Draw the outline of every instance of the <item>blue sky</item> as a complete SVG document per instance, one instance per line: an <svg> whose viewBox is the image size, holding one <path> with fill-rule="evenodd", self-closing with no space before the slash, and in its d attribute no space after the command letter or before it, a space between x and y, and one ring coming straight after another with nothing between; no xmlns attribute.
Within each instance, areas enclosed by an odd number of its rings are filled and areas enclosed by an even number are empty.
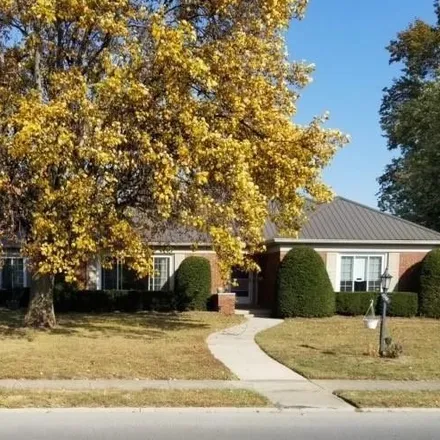
<svg viewBox="0 0 440 440"><path fill-rule="evenodd" d="M305 19L301 22L293 22L287 37L289 56L295 60L305 60L316 64L314 82L305 89L299 102L296 122L306 123L314 116L330 110L331 117L328 126L340 129L352 136L352 142L337 154L332 164L325 170L324 181L330 185L337 194L371 206L376 207L378 186L376 178L380 176L393 155L386 149L386 141L380 130L378 112L383 94L382 89L391 84L392 78L398 75L399 69L388 65L388 53L385 49L391 39L417 17L432 22L434 18L433 0L311 0Z"/></svg>

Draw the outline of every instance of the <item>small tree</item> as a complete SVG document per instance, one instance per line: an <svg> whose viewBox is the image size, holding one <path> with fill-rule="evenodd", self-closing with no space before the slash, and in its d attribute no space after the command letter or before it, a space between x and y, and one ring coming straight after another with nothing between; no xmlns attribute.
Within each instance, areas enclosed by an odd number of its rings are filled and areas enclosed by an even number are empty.
<svg viewBox="0 0 440 440"><path fill-rule="evenodd" d="M320 255L310 247L295 247L287 254L282 262L278 272L277 285L277 291L276 314L280 317L319 317L332 316L335 312L335 294L331 284L323 261Z"/></svg>
<svg viewBox="0 0 440 440"><path fill-rule="evenodd" d="M206 258L193 256L185 259L181 264L177 272L176 279L176 293L179 310L206 310L208 300L211 294L211 269L209 261Z"/></svg>
<svg viewBox="0 0 440 440"><path fill-rule="evenodd" d="M433 318L440 318L440 249L435 249L429 253L422 262L421 275L421 287L419 299L419 310L421 315Z"/></svg>

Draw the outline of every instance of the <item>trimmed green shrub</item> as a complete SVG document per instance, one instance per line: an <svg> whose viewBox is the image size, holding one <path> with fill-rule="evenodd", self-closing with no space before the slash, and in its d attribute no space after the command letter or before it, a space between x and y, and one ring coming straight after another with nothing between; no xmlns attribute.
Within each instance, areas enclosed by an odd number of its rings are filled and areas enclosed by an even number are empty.
<svg viewBox="0 0 440 440"><path fill-rule="evenodd" d="M376 314L381 315L382 305L382 301L379 292L336 292L336 311L338 315L355 316L365 315L373 298L374 301ZM417 315L418 309L418 297L417 293L409 292L393 292L389 294L391 301L387 306L387 315L398 317L412 317Z"/></svg>
<svg viewBox="0 0 440 440"><path fill-rule="evenodd" d="M378 292L336 292L336 313L340 315L353 316L365 315L370 305L372 298L376 307L378 296Z"/></svg>
<svg viewBox="0 0 440 440"><path fill-rule="evenodd" d="M420 286L419 309L421 315L432 318L440 318L440 249L435 249L428 253L422 262L420 280Z"/></svg>
<svg viewBox="0 0 440 440"><path fill-rule="evenodd" d="M206 310L211 293L211 268L210 263L206 258L195 256L191 256L182 261L176 275L176 286L175 288L177 305L179 310Z"/></svg>
<svg viewBox="0 0 440 440"><path fill-rule="evenodd" d="M323 317L335 315L335 295L323 261L320 255L310 247L303 246L299 246L292 249L284 258L278 271L277 282L277 293L275 314L279 317Z"/></svg>
<svg viewBox="0 0 440 440"><path fill-rule="evenodd" d="M413 317L417 315L419 306L418 301L418 294L413 292L391 292L389 296L391 300L387 307L387 315L397 317ZM378 313L381 313L381 298L379 298L378 305Z"/></svg>

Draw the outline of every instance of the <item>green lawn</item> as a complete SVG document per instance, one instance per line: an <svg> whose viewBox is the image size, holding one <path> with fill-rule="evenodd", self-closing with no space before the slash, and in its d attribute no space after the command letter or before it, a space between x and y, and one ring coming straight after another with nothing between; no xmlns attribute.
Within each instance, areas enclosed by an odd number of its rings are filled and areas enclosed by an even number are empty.
<svg viewBox="0 0 440 440"><path fill-rule="evenodd" d="M372 331L365 328L360 317L333 317L324 319L290 319L278 326L257 334L256 341L267 353L285 365L309 378L320 379L373 379L406 380L440 379L440 320L392 318L388 320L393 340L403 345L404 355L397 359L382 359L377 356L379 330Z"/></svg>
<svg viewBox="0 0 440 440"><path fill-rule="evenodd" d="M375 407L390 408L440 408L440 391L391 391L338 391L334 393L351 404L359 408L371 408Z"/></svg>
<svg viewBox="0 0 440 440"><path fill-rule="evenodd" d="M96 379L100 378L161 379L231 379L233 374L211 355L206 343L206 338L211 333L240 323L243 319L237 316L226 317L214 312L194 312L179 314L156 314L152 313L93 315L58 315L59 327L50 331L38 331L21 328L23 316L19 313L4 310L0 310L0 379L8 378L21 379Z"/></svg>
<svg viewBox="0 0 440 440"><path fill-rule="evenodd" d="M116 390L72 391L66 390L60 391L32 390L0 390L0 408L30 408L34 407L47 408L64 408L81 407L85 408L108 407L133 407L137 408L144 407L265 407L270 406L269 400L252 391L235 389L231 390L157 390L147 389L142 391L126 391Z"/></svg>

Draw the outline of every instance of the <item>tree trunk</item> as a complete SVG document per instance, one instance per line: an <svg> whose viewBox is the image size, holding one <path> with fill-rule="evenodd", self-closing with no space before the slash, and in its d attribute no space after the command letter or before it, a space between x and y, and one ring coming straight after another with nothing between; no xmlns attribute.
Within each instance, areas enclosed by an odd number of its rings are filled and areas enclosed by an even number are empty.
<svg viewBox="0 0 440 440"><path fill-rule="evenodd" d="M27 313L24 320L25 326L37 328L51 328L55 327L56 323L53 300L54 276L50 275L40 275L36 278L32 277L31 286L31 291L30 300Z"/></svg>

